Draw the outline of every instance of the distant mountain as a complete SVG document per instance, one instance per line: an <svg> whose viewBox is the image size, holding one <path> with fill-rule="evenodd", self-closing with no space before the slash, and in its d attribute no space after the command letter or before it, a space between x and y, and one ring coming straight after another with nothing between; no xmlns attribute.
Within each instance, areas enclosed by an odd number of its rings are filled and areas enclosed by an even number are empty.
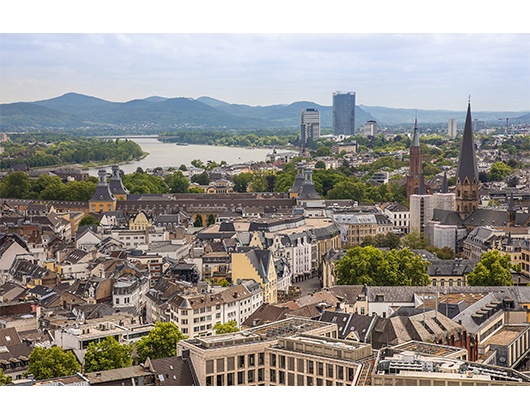
<svg viewBox="0 0 530 420"><path fill-rule="evenodd" d="M152 134L180 129L268 129L280 128L298 130L301 110L314 107L320 111L322 128L331 128L333 111L331 106L324 106L308 101L266 106L252 106L241 104L232 104L205 96L196 99L188 98L167 98L156 96L124 102L112 102L94 97L71 92L56 98L27 103L0 104L0 131L78 130L84 130L91 133L102 133ZM464 120L465 112L438 110L401 109L359 105L356 109L356 126L361 127L367 120L375 120L381 125L412 125L416 116L419 123L429 123L446 124L448 119L455 118L460 121ZM511 112L487 113L473 112L473 118L494 121L500 125L505 118L527 118L529 116Z"/></svg>
<svg viewBox="0 0 530 420"><path fill-rule="evenodd" d="M437 110L407 109L379 107L380 106L370 106L360 105L360 107L374 116L376 121L381 124L388 125L413 124L416 117L419 123L437 124L442 123L446 123L450 119L455 119L459 122L464 122L466 115L466 111L467 107L463 107L461 111ZM482 112L472 111L473 119L493 122L497 123L499 119L514 118L520 116L521 112Z"/></svg>

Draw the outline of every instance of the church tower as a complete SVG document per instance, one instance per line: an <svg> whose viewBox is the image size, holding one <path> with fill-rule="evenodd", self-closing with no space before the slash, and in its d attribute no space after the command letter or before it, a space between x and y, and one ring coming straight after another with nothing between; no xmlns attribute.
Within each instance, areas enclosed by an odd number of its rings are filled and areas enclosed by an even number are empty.
<svg viewBox="0 0 530 420"><path fill-rule="evenodd" d="M421 147L419 141L417 122L416 118L414 128L413 141L410 148L409 167L409 173L407 177L406 194L409 203L411 195L416 194L425 194L425 189L423 175L422 162L423 160Z"/></svg>
<svg viewBox="0 0 530 420"><path fill-rule="evenodd" d="M457 171L456 176L456 210L460 215L462 220L468 217L472 212L478 208L479 194L478 195L479 181L475 152L475 147L473 137L471 110L469 101L467 112Z"/></svg>

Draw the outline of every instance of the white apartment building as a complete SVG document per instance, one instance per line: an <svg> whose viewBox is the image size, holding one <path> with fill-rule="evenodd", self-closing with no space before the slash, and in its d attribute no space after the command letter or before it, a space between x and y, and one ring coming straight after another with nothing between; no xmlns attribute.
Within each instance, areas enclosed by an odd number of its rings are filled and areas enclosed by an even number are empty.
<svg viewBox="0 0 530 420"><path fill-rule="evenodd" d="M191 338L205 336L210 336L215 334L213 327L218 322L222 324L232 321L236 321L238 328L263 302L263 290L257 282L251 281L245 281L240 284L229 287L218 293L206 293L180 294L168 302L166 313L169 317L168 321L172 322L179 327L181 332Z"/></svg>

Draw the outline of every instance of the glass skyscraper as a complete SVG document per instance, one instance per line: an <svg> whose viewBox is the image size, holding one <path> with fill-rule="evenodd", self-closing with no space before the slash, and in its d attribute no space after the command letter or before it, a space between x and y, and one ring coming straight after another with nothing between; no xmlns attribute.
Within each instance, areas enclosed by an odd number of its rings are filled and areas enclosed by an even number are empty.
<svg viewBox="0 0 530 420"><path fill-rule="evenodd" d="M339 92L333 92L333 129L334 135L355 135L355 92L349 92L345 93Z"/></svg>

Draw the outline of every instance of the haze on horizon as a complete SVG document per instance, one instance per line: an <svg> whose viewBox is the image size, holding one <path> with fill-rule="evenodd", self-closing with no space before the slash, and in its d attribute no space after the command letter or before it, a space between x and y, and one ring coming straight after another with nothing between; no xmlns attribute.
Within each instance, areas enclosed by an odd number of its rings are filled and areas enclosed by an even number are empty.
<svg viewBox="0 0 530 420"><path fill-rule="evenodd" d="M112 33L56 34L5 34L0 34L0 103L29 102L57 97L69 92L74 92L120 103L152 96L197 98L206 95L229 103L263 106L309 100L325 107L331 105L333 91L355 91L357 105L381 106L394 108L464 110L470 95L473 111L530 111L530 34L369 34L365 33L337 34L240 34L236 33L116 34Z"/></svg>

